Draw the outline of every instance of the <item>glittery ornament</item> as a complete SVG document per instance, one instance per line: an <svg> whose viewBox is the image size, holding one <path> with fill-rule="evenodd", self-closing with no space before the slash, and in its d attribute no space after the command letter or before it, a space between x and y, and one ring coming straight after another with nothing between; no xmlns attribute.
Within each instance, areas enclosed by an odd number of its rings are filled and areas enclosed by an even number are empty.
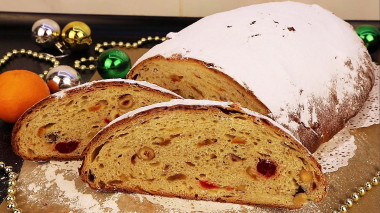
<svg viewBox="0 0 380 213"><path fill-rule="evenodd" d="M61 65L54 68L53 68L47 73L46 77L46 81L51 93L57 92L57 91L75 86L79 85L80 83L80 74L73 68L69 66L63 65Z"/></svg>
<svg viewBox="0 0 380 213"><path fill-rule="evenodd" d="M35 43L39 46L43 48L50 48L54 47L56 42L58 42L61 31L59 26L58 23L53 20L49 19L40 19L35 22L32 27L32 38Z"/></svg>
<svg viewBox="0 0 380 213"><path fill-rule="evenodd" d="M371 25L363 25L356 28L356 30L357 34L362 38L369 52L371 53L376 51L378 47L380 39L380 34L379 30L375 27Z"/></svg>
<svg viewBox="0 0 380 213"><path fill-rule="evenodd" d="M88 49L89 45L91 45L92 41L91 36L91 30L89 26L83 22L78 21L74 21L69 23L64 27L62 31L61 36L64 42L74 51L79 51Z"/></svg>
<svg viewBox="0 0 380 213"><path fill-rule="evenodd" d="M100 55L98 60L97 63L97 69L99 73L102 77L106 79L113 78L125 78L131 67L131 61L129 57L123 50L114 48L115 49L110 49L104 52Z"/></svg>

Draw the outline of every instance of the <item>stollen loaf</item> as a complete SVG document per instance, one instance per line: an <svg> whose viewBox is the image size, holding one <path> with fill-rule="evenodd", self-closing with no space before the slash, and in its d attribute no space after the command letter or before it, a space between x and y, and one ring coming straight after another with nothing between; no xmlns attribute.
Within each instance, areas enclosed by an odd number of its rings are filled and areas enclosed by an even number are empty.
<svg viewBox="0 0 380 213"><path fill-rule="evenodd" d="M351 25L319 6L293 2L273 2L253 5L205 17L177 33L169 33L166 41L155 46L139 59L126 78L151 82L175 92L185 98L218 100L236 102L249 109L267 115L290 130L312 153L320 144L327 141L344 127L345 123L359 111L366 99L373 85L375 67L368 52L361 39L356 33Z"/></svg>

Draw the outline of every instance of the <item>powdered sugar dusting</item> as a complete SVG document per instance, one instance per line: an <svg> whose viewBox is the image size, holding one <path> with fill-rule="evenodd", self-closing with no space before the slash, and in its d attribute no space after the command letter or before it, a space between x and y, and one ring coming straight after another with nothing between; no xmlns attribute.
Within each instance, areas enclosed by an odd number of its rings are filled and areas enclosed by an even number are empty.
<svg viewBox="0 0 380 213"><path fill-rule="evenodd" d="M327 173L336 171L340 168L348 165L348 161L355 155L355 150L358 148L355 144L355 138L349 134L349 130L358 128L367 127L374 124L379 124L379 72L377 72L374 86L371 91L368 98L363 107L356 116L349 120L347 127L334 136L331 140L321 145L318 149L313 155L315 157L322 167L322 172Z"/></svg>
<svg viewBox="0 0 380 213"><path fill-rule="evenodd" d="M373 68L366 48L351 26L330 12L316 5L309 5L293 2L273 2L262 4L254 5L212 15L202 19L177 33L169 34L170 39L154 47L139 59L134 66L146 59L159 55L169 59L178 56L184 59L192 58L214 65L214 67L230 76L242 85L246 85L272 113L272 118L281 124L285 125L293 132L297 130L301 123L307 127L312 126L325 113L323 109L338 105L335 113L340 116L346 112L340 110L343 105L353 98L360 95L361 86L359 82L365 78L358 70L362 70L367 73ZM289 115L296 114L299 122L294 122ZM337 103L331 104L331 100L336 98ZM318 106L325 105L319 109Z"/></svg>
<svg viewBox="0 0 380 213"><path fill-rule="evenodd" d="M143 81L139 81L127 79L104 79L106 80L101 80L88 82L77 86L62 90L51 95L57 98L61 98L65 96L66 95L68 91L75 89L82 88L87 88L92 86L97 83L112 82L120 82L128 84L133 84L142 86L150 88L155 90L160 91L164 93L169 93L173 95L179 97L177 98L182 98L177 94L171 91L148 82Z"/></svg>
<svg viewBox="0 0 380 213"><path fill-rule="evenodd" d="M347 128L352 129L371 126L371 125L375 124L379 124L379 90L380 90L379 86L379 82L380 66L377 66L378 69L375 75L375 83L371 91L367 100L361 109L356 116L350 119L347 125Z"/></svg>

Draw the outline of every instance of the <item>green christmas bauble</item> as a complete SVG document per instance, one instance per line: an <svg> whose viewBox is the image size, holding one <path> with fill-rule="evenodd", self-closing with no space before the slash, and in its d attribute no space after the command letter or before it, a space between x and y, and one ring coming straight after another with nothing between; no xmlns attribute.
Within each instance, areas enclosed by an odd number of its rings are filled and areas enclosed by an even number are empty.
<svg viewBox="0 0 380 213"><path fill-rule="evenodd" d="M97 63L97 69L99 73L104 79L119 78L126 78L126 76L131 68L131 61L129 57L123 50L114 48L116 49L110 49L105 51L100 55L98 60Z"/></svg>
<svg viewBox="0 0 380 213"><path fill-rule="evenodd" d="M373 52L377 50L379 44L380 38L380 34L379 30L375 27L371 25L362 25L357 28L356 29L357 34L362 38L369 52Z"/></svg>

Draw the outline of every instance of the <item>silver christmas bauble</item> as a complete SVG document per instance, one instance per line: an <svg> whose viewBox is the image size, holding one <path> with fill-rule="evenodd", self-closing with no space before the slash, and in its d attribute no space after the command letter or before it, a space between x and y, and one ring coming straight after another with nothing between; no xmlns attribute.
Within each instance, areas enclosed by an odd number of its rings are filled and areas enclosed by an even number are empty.
<svg viewBox="0 0 380 213"><path fill-rule="evenodd" d="M79 85L80 83L80 74L73 68L69 66L63 65L61 65L54 68L53 68L47 73L46 78L46 82L51 92L52 93L56 92L60 90L68 88Z"/></svg>
<svg viewBox="0 0 380 213"><path fill-rule="evenodd" d="M59 24L53 20L49 19L40 19L35 22L32 27L32 37L35 43L41 47L44 48L52 48L58 40L61 32Z"/></svg>

